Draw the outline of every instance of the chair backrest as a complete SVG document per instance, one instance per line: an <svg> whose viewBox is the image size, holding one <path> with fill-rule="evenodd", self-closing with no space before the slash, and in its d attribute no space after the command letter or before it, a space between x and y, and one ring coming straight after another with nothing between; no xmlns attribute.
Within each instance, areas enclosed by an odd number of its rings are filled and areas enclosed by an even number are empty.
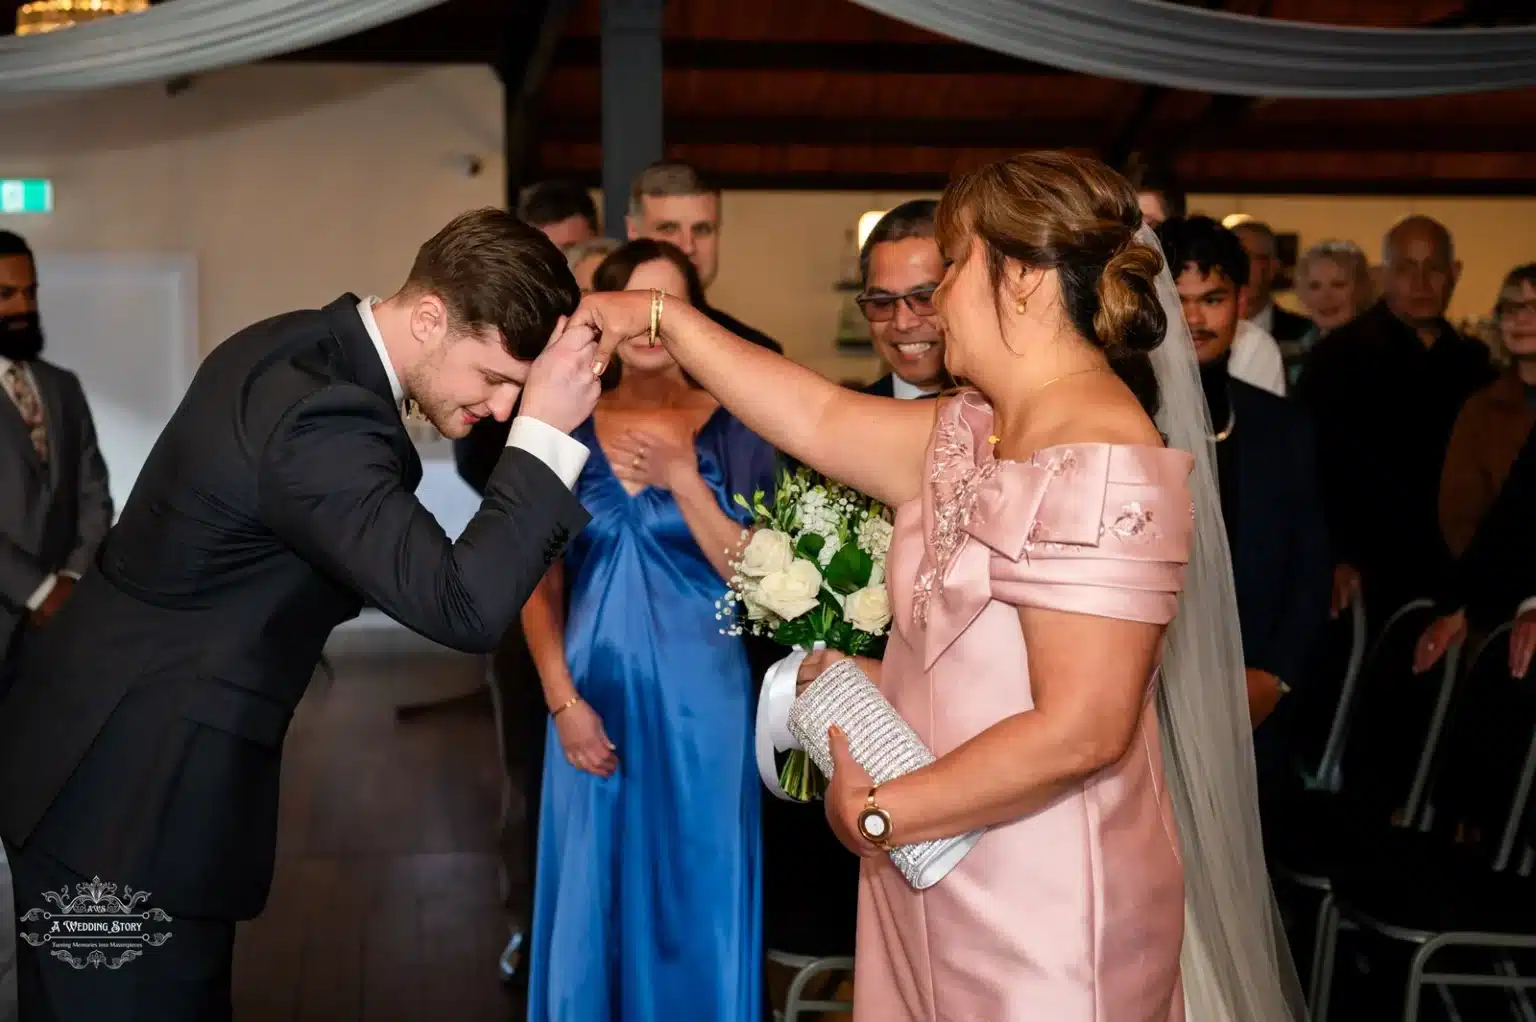
<svg viewBox="0 0 1536 1022"><path fill-rule="evenodd" d="M1536 684L1511 678L1508 666L1510 624L1506 623L1479 644L1460 680L1443 749L1436 763L1427 823L1465 844L1476 844L1496 869L1508 866L1520 836L1527 830L1528 808L1536 781Z"/></svg>
<svg viewBox="0 0 1536 1022"><path fill-rule="evenodd" d="M1339 756L1340 791L1375 818L1404 817L1417 791L1421 794L1438 735L1436 725L1444 719L1457 664L1449 654L1436 669L1419 675L1411 669L1419 636L1438 615L1432 600L1416 600L1401 607L1386 621L1369 649L1347 713Z"/></svg>
<svg viewBox="0 0 1536 1022"><path fill-rule="evenodd" d="M1309 787L1337 791L1341 782L1340 762L1351 714L1358 703L1359 682L1367 654L1367 613L1362 599L1358 593L1345 611L1327 627L1313 659L1306 685L1297 695L1293 735L1294 763Z"/></svg>

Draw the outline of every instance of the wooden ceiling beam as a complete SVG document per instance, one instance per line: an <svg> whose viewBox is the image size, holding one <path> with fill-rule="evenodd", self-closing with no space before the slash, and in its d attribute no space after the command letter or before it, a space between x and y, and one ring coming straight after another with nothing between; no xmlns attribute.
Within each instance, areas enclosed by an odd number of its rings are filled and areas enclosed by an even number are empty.
<svg viewBox="0 0 1536 1022"><path fill-rule="evenodd" d="M1006 74L1027 78L1066 75L1070 72L959 43L799 42L696 38L663 38L663 63L666 70L693 70L759 72L831 71L847 73L961 76ZM272 59L285 61L465 64L494 63L498 52L499 28L477 14L462 21L418 15L353 36ZM600 69L601 45L597 36L569 35L559 41L553 56L554 68Z"/></svg>
<svg viewBox="0 0 1536 1022"><path fill-rule="evenodd" d="M1378 178L1355 178L1284 176L1250 177L1220 174L1182 175L1191 193L1258 195L1294 195L1498 197L1511 196L1524 197L1536 192L1536 175L1512 178L1447 178L1443 175L1401 174ZM722 188L760 190L892 192L940 192L951 176L946 173L910 173L879 169L772 171L715 170L708 161L694 156L693 162ZM558 176L594 187L599 186L600 169L549 163L541 166L541 176Z"/></svg>
<svg viewBox="0 0 1536 1022"><path fill-rule="evenodd" d="M791 145L889 149L1006 149L1077 148L1103 151L1103 122L1092 119L975 120L948 118L837 118L786 116L695 117L668 114L665 135L669 143L709 146ZM1178 151L1288 152L1297 153L1477 153L1536 154L1536 136L1498 124L1438 126L1433 132L1417 131L1410 125L1249 121L1209 132ZM596 116L549 116L542 126L541 137L550 142L569 143L598 142L601 124ZM1180 126L1150 124L1145 137L1176 136Z"/></svg>

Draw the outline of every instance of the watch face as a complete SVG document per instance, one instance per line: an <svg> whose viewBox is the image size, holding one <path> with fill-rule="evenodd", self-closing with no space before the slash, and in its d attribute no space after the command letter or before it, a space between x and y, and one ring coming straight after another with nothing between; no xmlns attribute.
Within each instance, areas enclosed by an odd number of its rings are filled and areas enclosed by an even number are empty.
<svg viewBox="0 0 1536 1022"><path fill-rule="evenodd" d="M860 817L860 826L866 837L872 840L881 840L887 836L889 826L887 818L883 812L876 810L866 810Z"/></svg>

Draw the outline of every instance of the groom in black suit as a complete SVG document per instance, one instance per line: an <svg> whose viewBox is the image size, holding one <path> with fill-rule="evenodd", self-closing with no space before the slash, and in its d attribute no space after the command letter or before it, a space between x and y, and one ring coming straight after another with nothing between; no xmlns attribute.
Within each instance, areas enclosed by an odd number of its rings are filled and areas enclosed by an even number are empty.
<svg viewBox="0 0 1536 1022"><path fill-rule="evenodd" d="M146 905L170 913L170 941L116 967L74 969L42 947L19 945L22 1022L148 1019L205 1022L229 1018L234 923L262 912L273 874L281 745L331 629L370 603L429 638L459 650L488 651L587 516L570 491L587 450L564 434L589 416L598 393L590 337L575 333L545 343L580 295L556 246L506 212L488 209L461 215L421 247L402 290L385 300L344 295L325 308L280 315L237 333L208 356L144 466L118 523L59 615L25 648L14 687L0 709L0 835L12 857L17 913L47 906L41 895L93 879L149 893ZM506 418L523 389L527 390L478 512L455 542L413 495L422 469L400 411L408 400L447 437L462 436L479 417Z"/></svg>

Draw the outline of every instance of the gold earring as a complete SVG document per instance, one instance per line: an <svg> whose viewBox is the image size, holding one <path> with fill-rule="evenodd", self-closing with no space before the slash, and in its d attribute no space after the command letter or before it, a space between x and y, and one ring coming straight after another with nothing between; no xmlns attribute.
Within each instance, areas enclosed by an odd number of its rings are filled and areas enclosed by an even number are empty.
<svg viewBox="0 0 1536 1022"><path fill-rule="evenodd" d="M1025 302L1021 300L1016 303L1016 313L1021 316L1025 314L1027 306Z"/></svg>

